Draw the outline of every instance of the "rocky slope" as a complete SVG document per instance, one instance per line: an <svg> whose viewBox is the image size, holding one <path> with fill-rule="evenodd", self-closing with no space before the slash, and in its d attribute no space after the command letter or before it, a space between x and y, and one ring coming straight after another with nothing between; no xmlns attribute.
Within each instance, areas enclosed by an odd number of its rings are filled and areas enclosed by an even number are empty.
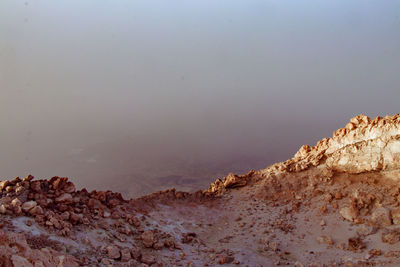
<svg viewBox="0 0 400 267"><path fill-rule="evenodd" d="M66 178L54 177L49 180L34 180L33 176L0 181L0 266L251 266L400 266L400 186L398 182L400 167L400 115L371 120L361 115L354 118L342 129L337 130L331 138L321 140L314 147L302 146L292 159L271 166L265 169L243 175L230 174L210 185L209 189L191 194L174 190L159 192L137 199L124 200L119 193L96 191L76 190L74 184Z"/></svg>

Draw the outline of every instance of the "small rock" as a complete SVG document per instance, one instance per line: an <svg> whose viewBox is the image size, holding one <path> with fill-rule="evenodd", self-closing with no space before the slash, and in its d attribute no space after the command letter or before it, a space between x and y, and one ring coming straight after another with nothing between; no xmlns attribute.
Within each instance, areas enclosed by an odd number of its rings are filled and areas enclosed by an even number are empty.
<svg viewBox="0 0 400 267"><path fill-rule="evenodd" d="M131 260L131 253L129 248L124 248L122 249L121 250L121 261L124 262L129 262L127 261Z"/></svg>
<svg viewBox="0 0 400 267"><path fill-rule="evenodd" d="M334 243L332 239L330 238L332 237L326 236L321 236L317 237L317 242L321 244L333 245Z"/></svg>
<svg viewBox="0 0 400 267"><path fill-rule="evenodd" d="M29 214L34 215L42 215L43 213L43 208L42 210L41 206L37 206L33 207L33 208L29 210Z"/></svg>
<svg viewBox="0 0 400 267"><path fill-rule="evenodd" d="M383 207L379 207L375 209L371 215L371 221L378 226L383 227L389 226L392 224L391 217L389 209Z"/></svg>
<svg viewBox="0 0 400 267"><path fill-rule="evenodd" d="M347 220L353 222L357 217L359 213L357 209L353 207L344 207L339 211L342 217Z"/></svg>
<svg viewBox="0 0 400 267"><path fill-rule="evenodd" d="M106 248L107 252L109 258L115 259L119 259L121 256L120 250L115 245L111 245Z"/></svg>
<svg viewBox="0 0 400 267"><path fill-rule="evenodd" d="M353 251L361 250L365 248L366 248L366 246L364 242L362 241L360 237L356 237L352 238L349 238L348 241L348 250Z"/></svg>
<svg viewBox="0 0 400 267"><path fill-rule="evenodd" d="M56 202L59 203L63 202L67 203L71 203L73 202L73 198L71 194L67 193L65 193L55 199Z"/></svg>
<svg viewBox="0 0 400 267"><path fill-rule="evenodd" d="M5 214L7 210L4 204L0 205L0 214Z"/></svg>
<svg viewBox="0 0 400 267"><path fill-rule="evenodd" d="M152 231L146 230L141 236L142 242L143 240L143 245L148 248L151 248L155 242L156 241L154 235Z"/></svg>
<svg viewBox="0 0 400 267"><path fill-rule="evenodd" d="M391 212L391 215L393 221L393 224L400 224L400 207L395 209Z"/></svg>
<svg viewBox="0 0 400 267"><path fill-rule="evenodd" d="M141 260L141 262L146 264L150 265L156 262L156 260L154 256L148 252L144 252L142 255Z"/></svg>
<svg viewBox="0 0 400 267"><path fill-rule="evenodd" d="M28 201L24 203L23 203L21 207L24 212L28 212L33 208L37 206L37 205L36 201Z"/></svg>
<svg viewBox="0 0 400 267"><path fill-rule="evenodd" d="M10 182L7 180L3 180L5 181L0 181L0 191L4 190L6 187L10 185Z"/></svg>
<svg viewBox="0 0 400 267"><path fill-rule="evenodd" d="M17 255L13 255L11 256L11 260L12 262L14 267L33 267L33 266L27 259Z"/></svg>
<svg viewBox="0 0 400 267"><path fill-rule="evenodd" d="M11 205L14 207L20 207L22 203L21 202L18 198L16 198L11 201Z"/></svg>
<svg viewBox="0 0 400 267"><path fill-rule="evenodd" d="M220 255L219 264L227 264L232 262L236 259L234 257L225 255L222 255L221 257Z"/></svg>

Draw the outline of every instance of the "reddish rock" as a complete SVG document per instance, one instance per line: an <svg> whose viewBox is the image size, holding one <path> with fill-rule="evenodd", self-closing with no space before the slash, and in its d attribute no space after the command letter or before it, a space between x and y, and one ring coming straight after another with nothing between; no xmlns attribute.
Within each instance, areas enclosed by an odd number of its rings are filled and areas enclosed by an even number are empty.
<svg viewBox="0 0 400 267"><path fill-rule="evenodd" d="M136 260L139 260L140 259L142 254L139 248L135 246L133 246L130 250L132 258Z"/></svg>
<svg viewBox="0 0 400 267"><path fill-rule="evenodd" d="M7 180L3 180L5 181L0 181L0 191L4 190L6 187L10 185L10 182Z"/></svg>
<svg viewBox="0 0 400 267"><path fill-rule="evenodd" d="M390 226L392 223L390 211L389 209L382 207L378 207L372 212L371 217L371 221L376 225L382 227Z"/></svg>
<svg viewBox="0 0 400 267"><path fill-rule="evenodd" d="M393 210L392 209L391 215L393 223L394 224L400 224L400 207L398 208L397 208Z"/></svg>
<svg viewBox="0 0 400 267"><path fill-rule="evenodd" d="M129 248L124 248L120 250L121 254L121 261L124 262L129 262L127 261L131 260L132 256L131 258L131 253Z"/></svg>
<svg viewBox="0 0 400 267"><path fill-rule="evenodd" d="M121 256L120 250L115 245L111 245L106 248L107 252L109 258L115 259L119 259Z"/></svg>
<svg viewBox="0 0 400 267"><path fill-rule="evenodd" d="M67 193L65 193L55 199L56 202L59 203L63 202L64 203L71 203L73 202L73 198L71 194Z"/></svg>
<svg viewBox="0 0 400 267"><path fill-rule="evenodd" d="M340 213L343 218L349 221L353 221L358 217L359 211L355 207L349 206L351 207L345 207L339 210Z"/></svg>
<svg viewBox="0 0 400 267"><path fill-rule="evenodd" d="M151 254L149 252L145 252L142 254L141 261L141 262L146 264L150 265L156 262L156 258Z"/></svg>
<svg viewBox="0 0 400 267"><path fill-rule="evenodd" d="M14 267L34 267L26 258L16 255L12 255L11 258L12 263Z"/></svg>
<svg viewBox="0 0 400 267"><path fill-rule="evenodd" d="M151 248L155 242L156 242L155 237L152 231L146 230L141 236L142 242L143 240L143 245L148 248Z"/></svg>
<svg viewBox="0 0 400 267"><path fill-rule="evenodd" d="M21 207L24 212L28 212L33 208L37 206L37 205L36 201L29 201L24 203L23 203Z"/></svg>
<svg viewBox="0 0 400 267"><path fill-rule="evenodd" d="M29 214L34 215L42 215L43 213L43 208L42 210L41 206L37 206L33 207L33 208L29 210Z"/></svg>

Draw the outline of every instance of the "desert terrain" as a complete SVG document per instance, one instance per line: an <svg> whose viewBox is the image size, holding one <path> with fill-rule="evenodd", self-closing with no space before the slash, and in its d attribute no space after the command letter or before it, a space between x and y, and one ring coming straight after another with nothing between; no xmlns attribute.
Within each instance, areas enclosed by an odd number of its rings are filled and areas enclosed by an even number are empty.
<svg viewBox="0 0 400 267"><path fill-rule="evenodd" d="M85 189L77 189L72 181L62 177L54 177L47 180L36 179L32 176L0 181L0 266L182 266L400 266L400 115L372 118L360 115L351 119L345 127L335 131L331 138L324 138L314 146L303 145L291 159L257 171L250 170L247 174L229 174L211 184L209 188L192 193L183 192L172 189L161 191L136 199L124 199L120 193L109 191L95 191L89 192Z"/></svg>

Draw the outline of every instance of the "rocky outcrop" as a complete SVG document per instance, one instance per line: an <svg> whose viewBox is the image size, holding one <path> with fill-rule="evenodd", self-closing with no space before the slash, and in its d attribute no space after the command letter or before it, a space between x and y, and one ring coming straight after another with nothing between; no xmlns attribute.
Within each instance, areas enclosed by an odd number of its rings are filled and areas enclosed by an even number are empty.
<svg viewBox="0 0 400 267"><path fill-rule="evenodd" d="M346 126L334 132L332 138L325 138L318 142L315 146L303 145L292 159L279 163L273 165L265 170L260 173L265 173L273 171L280 171L297 172L305 170L313 166L319 166L328 168L338 172L343 172L355 174L372 171L389 170L398 169L400 166L400 114L393 115L395 116L377 117L372 120L369 117L362 115L352 118Z"/></svg>
<svg viewBox="0 0 400 267"><path fill-rule="evenodd" d="M254 175L255 171L251 170L250 172L244 175L236 175L232 173L228 174L229 175L221 179L217 179L214 183L212 183L207 191L207 192L214 193L221 193L225 191L227 189L241 187L247 185L249 179Z"/></svg>

